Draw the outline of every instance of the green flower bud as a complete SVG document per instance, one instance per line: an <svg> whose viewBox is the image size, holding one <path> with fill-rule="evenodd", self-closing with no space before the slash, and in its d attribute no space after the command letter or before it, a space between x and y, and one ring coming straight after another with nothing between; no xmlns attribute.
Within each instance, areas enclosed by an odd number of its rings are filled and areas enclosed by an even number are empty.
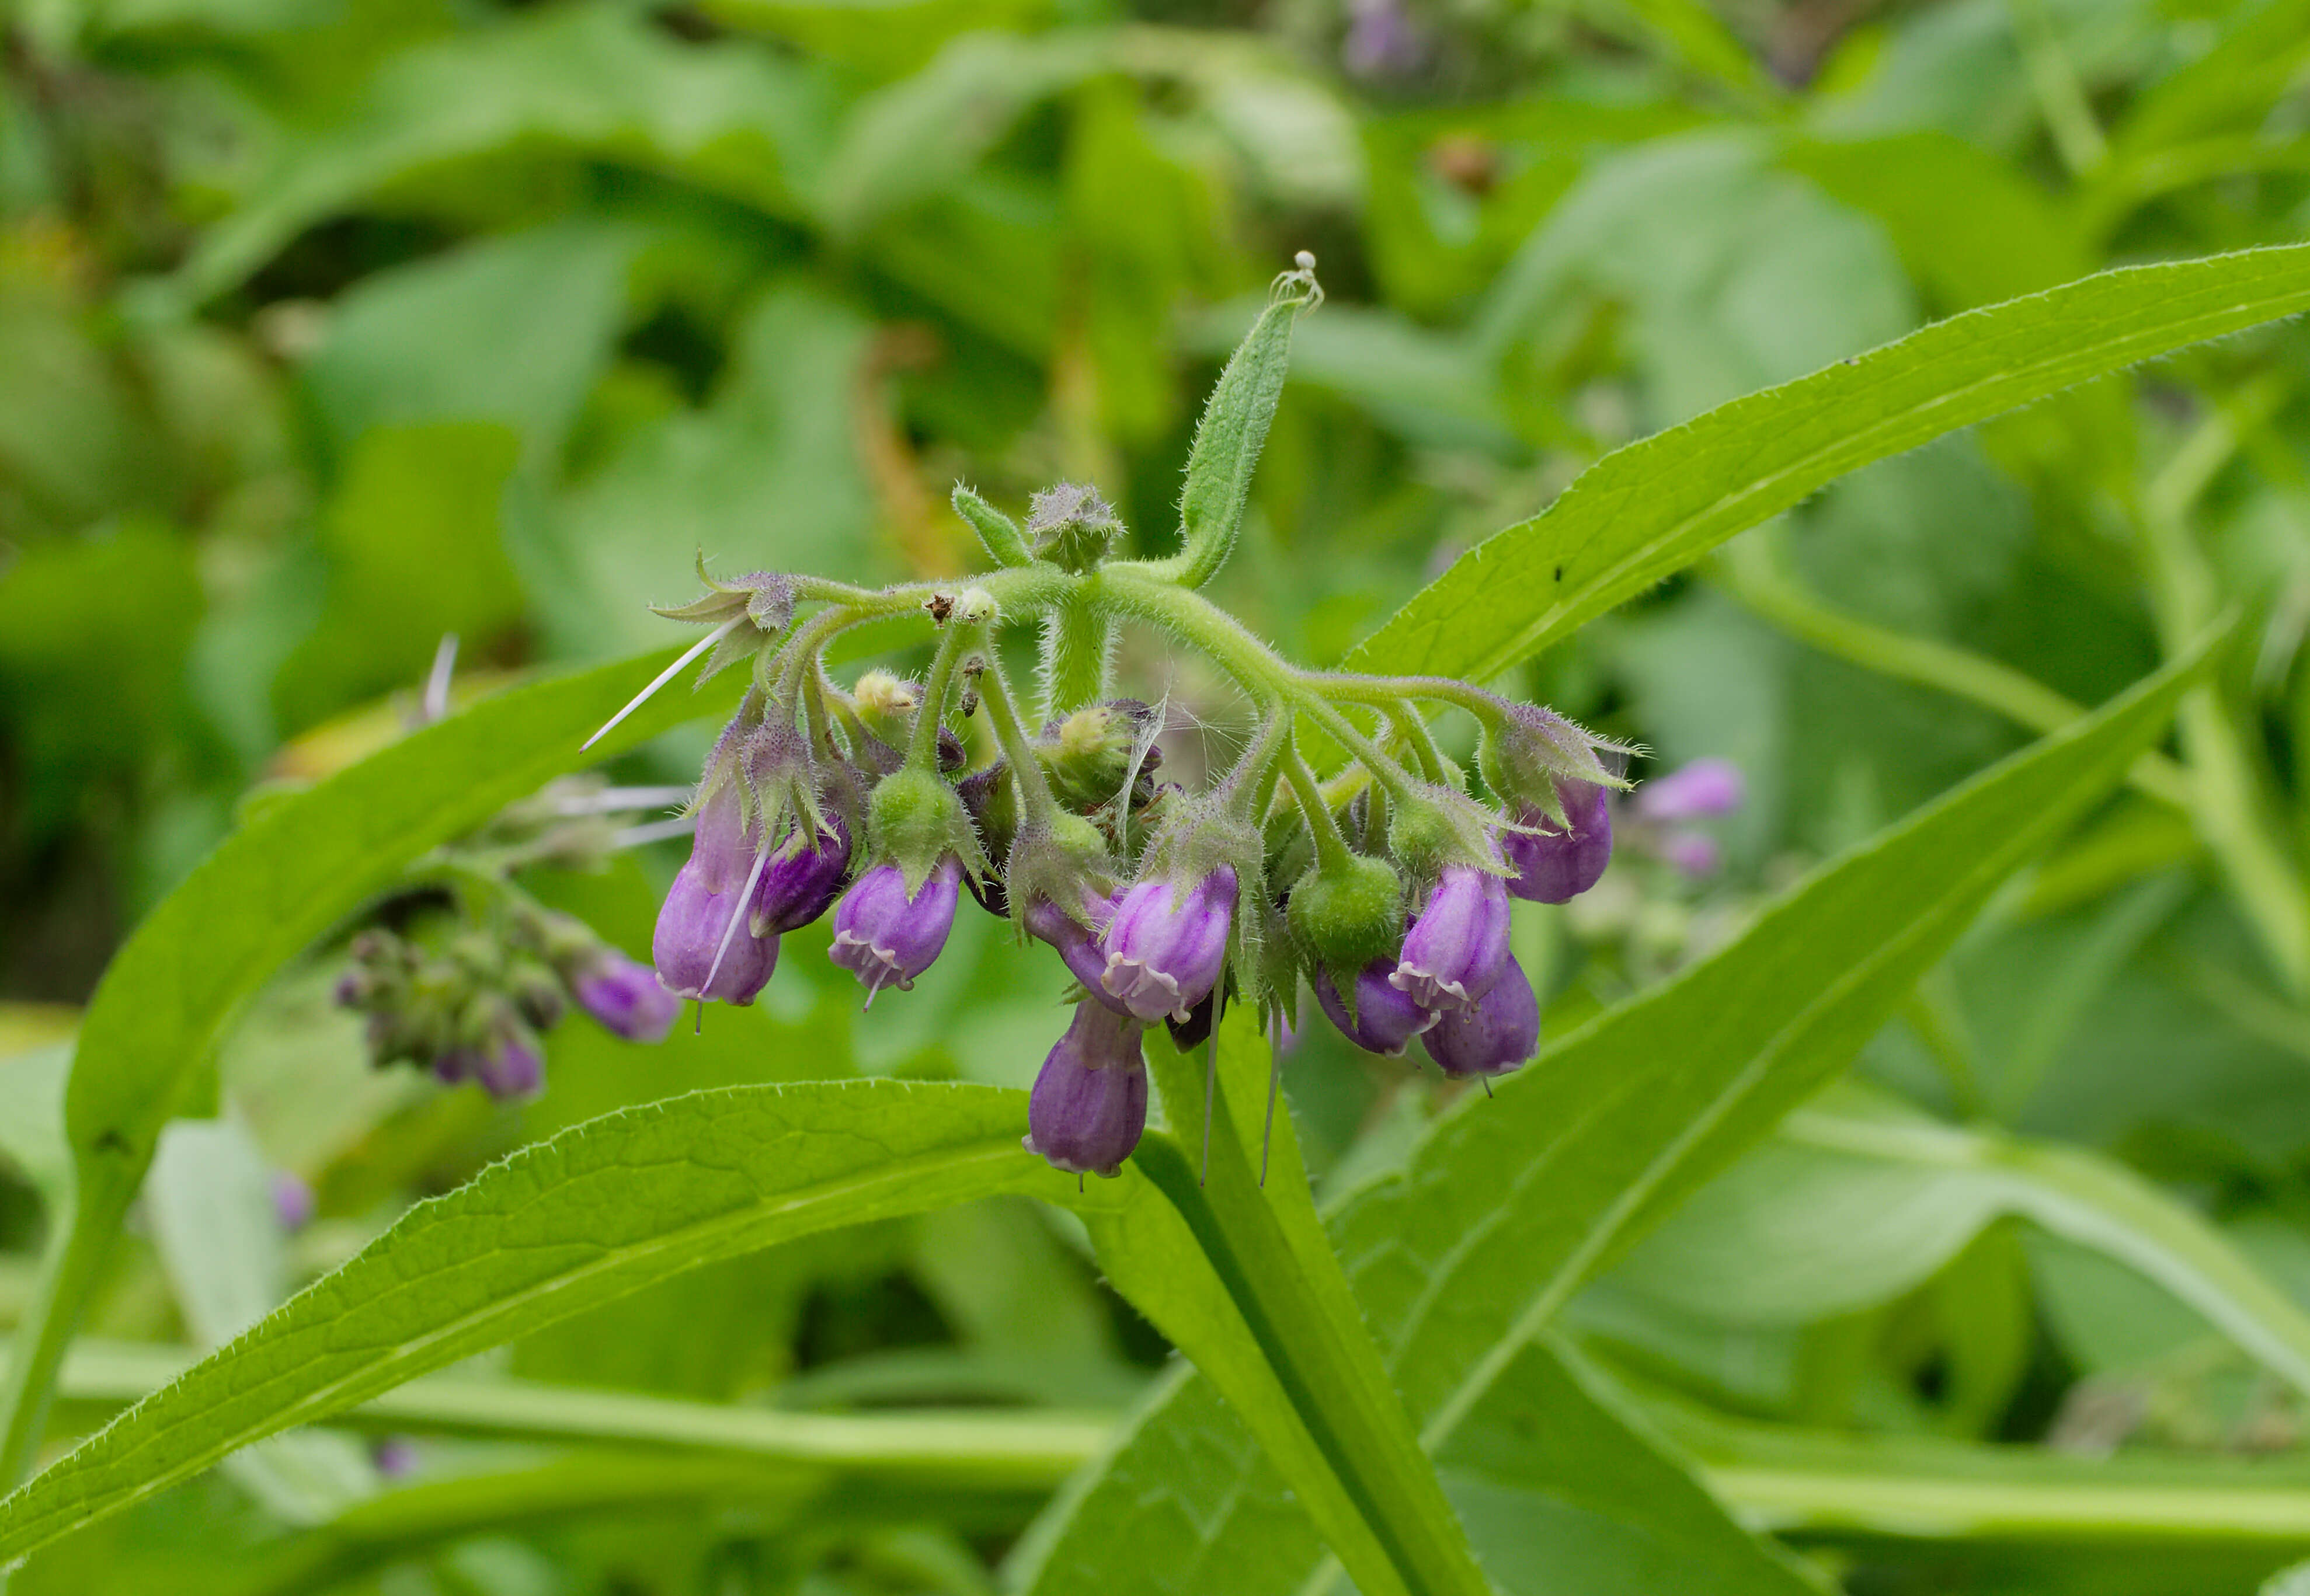
<svg viewBox="0 0 2310 1596"><path fill-rule="evenodd" d="M1037 750L1057 802L1065 808L1084 812L1114 801L1132 775L1142 736L1154 712L1133 699L1091 705L1047 727ZM1140 761L1142 775L1160 764L1160 751L1151 743Z"/></svg>
<svg viewBox="0 0 2310 1596"><path fill-rule="evenodd" d="M955 854L970 864L980 861L979 843L962 800L946 782L925 770L903 769L882 780L874 789L869 803L870 855L874 862L895 862L901 869L909 898L916 893L943 854Z"/></svg>
<svg viewBox="0 0 2310 1596"><path fill-rule="evenodd" d="M1355 975L1374 959L1394 959L1402 943L1405 922L1402 882L1385 861L1353 853L1328 868L1320 863L1299 879L1289 898L1288 915L1292 932L1315 964L1328 972L1342 993L1351 990Z"/></svg>
<svg viewBox="0 0 2310 1596"><path fill-rule="evenodd" d="M1082 484L1063 483L1032 497L1026 531L1038 555L1075 573L1086 572L1097 567L1106 556L1123 526L1097 489Z"/></svg>
<svg viewBox="0 0 2310 1596"><path fill-rule="evenodd" d="M908 741L915 714L921 699L916 685L880 669L864 672L855 685L855 697L858 716L872 733L894 747L904 747Z"/></svg>

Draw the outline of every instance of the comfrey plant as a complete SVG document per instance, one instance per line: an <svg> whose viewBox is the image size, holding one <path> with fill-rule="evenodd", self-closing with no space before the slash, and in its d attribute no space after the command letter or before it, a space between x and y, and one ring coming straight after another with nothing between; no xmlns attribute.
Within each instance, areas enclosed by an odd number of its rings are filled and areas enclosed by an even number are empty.
<svg viewBox="0 0 2310 1596"><path fill-rule="evenodd" d="M996 567L968 585L908 584L872 591L797 574L708 578L703 598L659 613L714 629L618 718L709 649L703 677L748 661L752 682L706 762L690 806L695 841L659 915L654 946L658 984L679 999L750 1004L772 976L782 933L833 911L832 958L874 995L910 986L943 950L963 893L1053 949L1074 980L1074 1015L1044 1064L1030 1097L1026 1146L1066 1172L1114 1175L1141 1139L1148 1109L1143 1033L1160 1024L1184 1051L1211 1037L1222 1005L1250 1002L1275 1025L1293 1020L1303 978L1342 1033L1367 1051L1401 1056L1414 1039L1446 1075L1482 1079L1518 1067L1538 1046L1539 1003L1507 944L1510 897L1561 903L1597 880L1612 846L1607 791L1622 786L1625 753L1556 715L1455 680L1340 674L1298 668L1196 592L1228 559L1244 516L1249 481L1281 389L1293 320L1322 300L1310 256L1300 256L1229 363L1200 423L1182 497L1184 546L1161 560L1113 559L1122 525L1094 489L1065 483L1036 496L1023 527L965 487L952 499ZM1155 782L1154 712L1112 691L1113 636L1125 620L1149 624L1210 658L1252 702L1257 732L1206 792ZM927 679L914 684L873 671L847 690L827 673L826 647L852 627L924 614L938 638ZM1429 733L1425 714L1437 705L1467 712L1479 725L1482 800ZM1003 664L1002 633L1021 624L1040 631L1039 703L1031 716ZM948 722L984 714L999 755L974 771Z"/></svg>
<svg viewBox="0 0 2310 1596"><path fill-rule="evenodd" d="M625 841L646 839L656 827L612 828L611 819L661 806L682 790L610 788L571 779L504 813L476 838L439 851L349 943L352 966L334 984L335 1002L364 1015L366 1041L375 1068L408 1063L452 1086L472 1081L499 1100L526 1097L542 1089L544 1079L543 1034L558 1025L572 1002L623 1040L653 1044L664 1038L679 1011L680 998L644 967L607 945L582 921L543 906L513 881L516 872L540 863L586 868Z"/></svg>

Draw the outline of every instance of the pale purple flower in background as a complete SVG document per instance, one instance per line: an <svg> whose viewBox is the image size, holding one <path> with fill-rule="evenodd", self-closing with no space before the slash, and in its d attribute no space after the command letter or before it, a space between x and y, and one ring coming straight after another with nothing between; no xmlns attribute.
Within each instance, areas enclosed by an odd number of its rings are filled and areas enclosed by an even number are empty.
<svg viewBox="0 0 2310 1596"><path fill-rule="evenodd" d="M1723 759L1701 758L1637 788L1633 801L1637 816L1648 821L1665 823L1725 815L1740 809L1745 799L1745 781L1738 767Z"/></svg>

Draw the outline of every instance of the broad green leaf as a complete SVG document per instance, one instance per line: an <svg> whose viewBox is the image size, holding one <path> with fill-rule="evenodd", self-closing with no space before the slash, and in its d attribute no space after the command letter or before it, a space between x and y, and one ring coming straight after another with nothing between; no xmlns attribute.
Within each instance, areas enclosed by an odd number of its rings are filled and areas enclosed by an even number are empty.
<svg viewBox="0 0 2310 1596"><path fill-rule="evenodd" d="M590 752L579 745L665 662L656 655L507 691L451 716L303 793L274 801L224 843L145 919L109 966L85 1014L65 1097L65 1127L75 1170L76 1201L61 1245L48 1246L37 1311L26 1318L39 1343L10 1371L8 1470L20 1470L36 1443L48 1380L143 1176L161 1132L248 1001L279 969L430 848L468 831L556 775L626 750L701 708L687 692L661 694ZM708 701L719 704L736 690L726 683Z"/></svg>
<svg viewBox="0 0 2310 1596"><path fill-rule="evenodd" d="M2012 871L2109 791L2167 718L2207 656L2204 645L2189 659L1990 770L1814 873L1759 915L1745 935L1678 976L1581 1027L1486 1097L1466 1097L1417 1144L1401 1172L1350 1193L1329 1215L1328 1230L1397 1383L1432 1453L1447 1444L1569 1296L1601 1266L1850 1060ZM1037 1540L1036 1591L1077 1589L1076 1571L1097 1564L1118 1592L1189 1591L1197 1568L1246 1569L1229 1587L1248 1596L1302 1590L1316 1567L1313 1536L1277 1537L1292 1511L1230 1417L1189 1380L1145 1413L1102 1476L1064 1506L1065 1521ZM1167 1503L1168 1536L1113 1566L1099 1552L1149 1501ZM1180 1481L1180 1458L1198 1458L1190 1484Z"/></svg>
<svg viewBox="0 0 2310 1596"><path fill-rule="evenodd" d="M1132 1162L1168 1198L1215 1271L1324 1467L1298 1467L1261 1426L1253 1427L1289 1478L1334 1479L1353 1509L1344 1526L1331 1501L1311 1501L1310 1513L1365 1592L1489 1592L1429 1465L1323 1229L1289 1116L1272 1124L1251 1111L1271 1081L1270 1051L1254 1011L1240 1008L1220 1023L1209 1101L1198 1061L1157 1044L1151 1062L1169 1125L1143 1140ZM1121 1288L1138 1300L1159 1299L1164 1281L1133 1276L1144 1261L1102 1242L1100 1257ZM1378 1557L1376 1573L1355 1561L1368 1539ZM1105 1221L1093 1219L1092 1235L1099 1241Z"/></svg>
<svg viewBox="0 0 2310 1596"><path fill-rule="evenodd" d="M525 464L553 463L615 340L626 306L627 277L646 235L630 224L578 218L471 245L441 256L369 275L334 301L325 339L303 364L302 377L333 449L343 455L372 426L491 420L513 427L521 436Z"/></svg>
<svg viewBox="0 0 2310 1596"><path fill-rule="evenodd" d="M317 542L328 563L327 588L312 631L282 665L274 695L285 727L300 733L336 711L421 679L444 634L456 634L478 653L521 620L524 595L500 536L500 507L522 444L511 428L493 422L438 422L369 428L352 448L335 496L322 516Z"/></svg>
<svg viewBox="0 0 2310 1596"><path fill-rule="evenodd" d="M2310 308L2310 245L2288 245L2178 263L2120 269L1935 324L1901 340L1781 386L1745 397L1605 455L1539 516L1500 532L1466 553L1354 651L1350 667L1488 679L1548 647L1584 623L1679 570L1723 541L1788 508L1837 477L1957 429L2141 360Z"/></svg>
<svg viewBox="0 0 2310 1596"><path fill-rule="evenodd" d="M1019 1148L1024 1095L993 1088L876 1081L711 1090L604 1117L525 1149L451 1194L417 1206L362 1253L98 1435L0 1505L0 1559L13 1558L188 1476L260 1436L341 1413L413 1377L658 1279L798 1236L1010 1192L1064 1199L1090 1214L1144 1190L1141 1182L1104 1183L1087 1194Z"/></svg>
<svg viewBox="0 0 2310 1596"><path fill-rule="evenodd" d="M145 1184L143 1210L185 1324L204 1349L234 1339L272 1311L287 1293L289 1269L285 1230L277 1212L274 1173L245 1130L230 1120L183 1120L165 1130ZM274 1436L224 1461L236 1479L275 1516L292 1523L318 1522L377 1490L378 1479L367 1455L349 1436L306 1429Z"/></svg>
<svg viewBox="0 0 2310 1596"><path fill-rule="evenodd" d="M800 211L795 190L812 168L831 109L821 81L806 66L747 45L682 45L617 4L583 4L549 9L392 55L331 125L311 132L281 130L271 160L256 163L242 180L246 203L208 230L169 286L195 304L232 287L306 227L379 188L453 162L528 144L618 159L669 172L781 215Z"/></svg>
<svg viewBox="0 0 2310 1596"><path fill-rule="evenodd" d="M1542 1341L1524 1348L1437 1457L1445 1485L1487 1557L1488 1568L1506 1591L1612 1596L1676 1591L1696 1596L1785 1596L1824 1586L1735 1526L1691 1472L1690 1462L1660 1440L1642 1411L1579 1364Z"/></svg>
<svg viewBox="0 0 2310 1596"><path fill-rule="evenodd" d="M2129 1265L2187 1304L2297 1389L2310 1388L2310 1316L2205 1219L2122 1166L2086 1150L1948 1125L1857 1089L1798 1109L1772 1139L1637 1247L1616 1276L1619 1283L1720 1319L1792 1323L1856 1310L1926 1279L1993 1219L2011 1214Z"/></svg>

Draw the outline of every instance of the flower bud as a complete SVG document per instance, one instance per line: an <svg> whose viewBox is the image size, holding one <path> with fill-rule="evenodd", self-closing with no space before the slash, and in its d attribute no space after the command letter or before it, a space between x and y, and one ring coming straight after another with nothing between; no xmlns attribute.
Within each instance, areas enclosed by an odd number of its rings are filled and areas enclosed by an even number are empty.
<svg viewBox="0 0 2310 1596"><path fill-rule="evenodd" d="M814 846L803 846L810 829L806 823L797 825L781 847L767 862L751 906L750 928L756 936L777 935L813 923L834 904L850 868L852 850L848 829L838 814L828 813L824 828L817 833Z"/></svg>
<svg viewBox="0 0 2310 1596"><path fill-rule="evenodd" d="M895 863L878 864L855 883L836 907L830 959L853 972L868 989L869 1002L886 984L906 990L936 959L951 929L960 895L960 863L951 854L941 858L916 893L908 895L900 868Z"/></svg>
<svg viewBox="0 0 2310 1596"><path fill-rule="evenodd" d="M1722 759L1702 759L1692 761L1637 789L1633 804L1638 816L1650 822L1671 823L1727 814L1740 808L1745 798L1745 782L1739 768Z"/></svg>
<svg viewBox="0 0 2310 1596"><path fill-rule="evenodd" d="M1096 489L1084 484L1063 483L1032 496L1026 531L1037 555L1078 574L1094 568L1105 557L1122 527L1114 512Z"/></svg>
<svg viewBox="0 0 2310 1596"><path fill-rule="evenodd" d="M777 937L753 937L746 924L743 872L723 891L709 890L696 851L683 866L662 906L653 938L653 958L659 984L676 997L749 1005L771 976L777 956Z"/></svg>
<svg viewBox="0 0 2310 1596"><path fill-rule="evenodd" d="M1387 1056L1402 1056L1411 1040L1437 1023L1437 1012L1424 1007L1390 982L1394 961L1382 957L1366 964L1354 979L1355 1011L1352 1015L1329 972L1318 967L1311 978L1319 1004L1338 1029L1360 1049Z"/></svg>
<svg viewBox="0 0 2310 1596"><path fill-rule="evenodd" d="M1023 1145L1064 1172L1113 1176L1141 1139L1145 1124L1148 1089L1139 1022L1091 1001L1078 1004L1066 1031L1050 1052L1034 1084L1029 1106L1029 1130Z"/></svg>
<svg viewBox="0 0 2310 1596"><path fill-rule="evenodd" d="M1238 887L1236 870L1223 864L1186 887L1161 878L1138 882L1124 895L1100 941L1107 959L1099 981L1102 990L1141 1021L1151 1022L1170 1016L1184 1020L1215 984L1223 967Z"/></svg>
<svg viewBox="0 0 2310 1596"><path fill-rule="evenodd" d="M1540 1033L1540 1015L1536 996L1519 963L1511 956L1488 993L1467 1012L1446 1012L1421 1037L1422 1047L1447 1075L1457 1077L1497 1075L1515 1070L1536 1053Z"/></svg>
<svg viewBox="0 0 2310 1596"><path fill-rule="evenodd" d="M1612 825L1607 789L1586 783L1564 780L1556 787L1568 823L1560 828L1536 809L1526 808L1518 818L1537 830L1504 832L1499 844L1506 859L1516 871L1507 888L1512 896L1545 903L1564 903L1594 886L1610 861L1612 845Z"/></svg>
<svg viewBox="0 0 2310 1596"><path fill-rule="evenodd" d="M679 1013L680 999L660 984L650 969L605 948L572 971L569 989L578 1003L606 1029L627 1041L654 1043L664 1040Z"/></svg>
<svg viewBox="0 0 2310 1596"><path fill-rule="evenodd" d="M510 1028L493 1037L480 1051L473 1073L491 1096L500 1102L535 1096L543 1088L543 1059L534 1036L525 1030Z"/></svg>
<svg viewBox="0 0 2310 1596"><path fill-rule="evenodd" d="M1385 958L1392 967L1403 937L1402 885L1395 872L1383 860L1362 854L1350 854L1345 861L1311 868L1293 887L1287 907L1288 923L1318 969L1330 972L1334 984L1346 980L1372 962Z"/></svg>
<svg viewBox="0 0 2310 1596"><path fill-rule="evenodd" d="M1506 880L1472 865L1446 865L1437 886L1407 932L1389 984L1430 1011L1464 1011L1482 997L1498 978L1508 957L1509 902Z"/></svg>
<svg viewBox="0 0 2310 1596"><path fill-rule="evenodd" d="M1153 794L1151 772L1161 765L1160 748L1151 741L1142 743L1155 717L1153 709L1140 701L1123 699L1089 706L1046 725L1037 750L1060 805L1081 813L1114 801L1133 772L1134 755L1139 760L1139 785L1145 792L1133 794L1133 808Z"/></svg>

